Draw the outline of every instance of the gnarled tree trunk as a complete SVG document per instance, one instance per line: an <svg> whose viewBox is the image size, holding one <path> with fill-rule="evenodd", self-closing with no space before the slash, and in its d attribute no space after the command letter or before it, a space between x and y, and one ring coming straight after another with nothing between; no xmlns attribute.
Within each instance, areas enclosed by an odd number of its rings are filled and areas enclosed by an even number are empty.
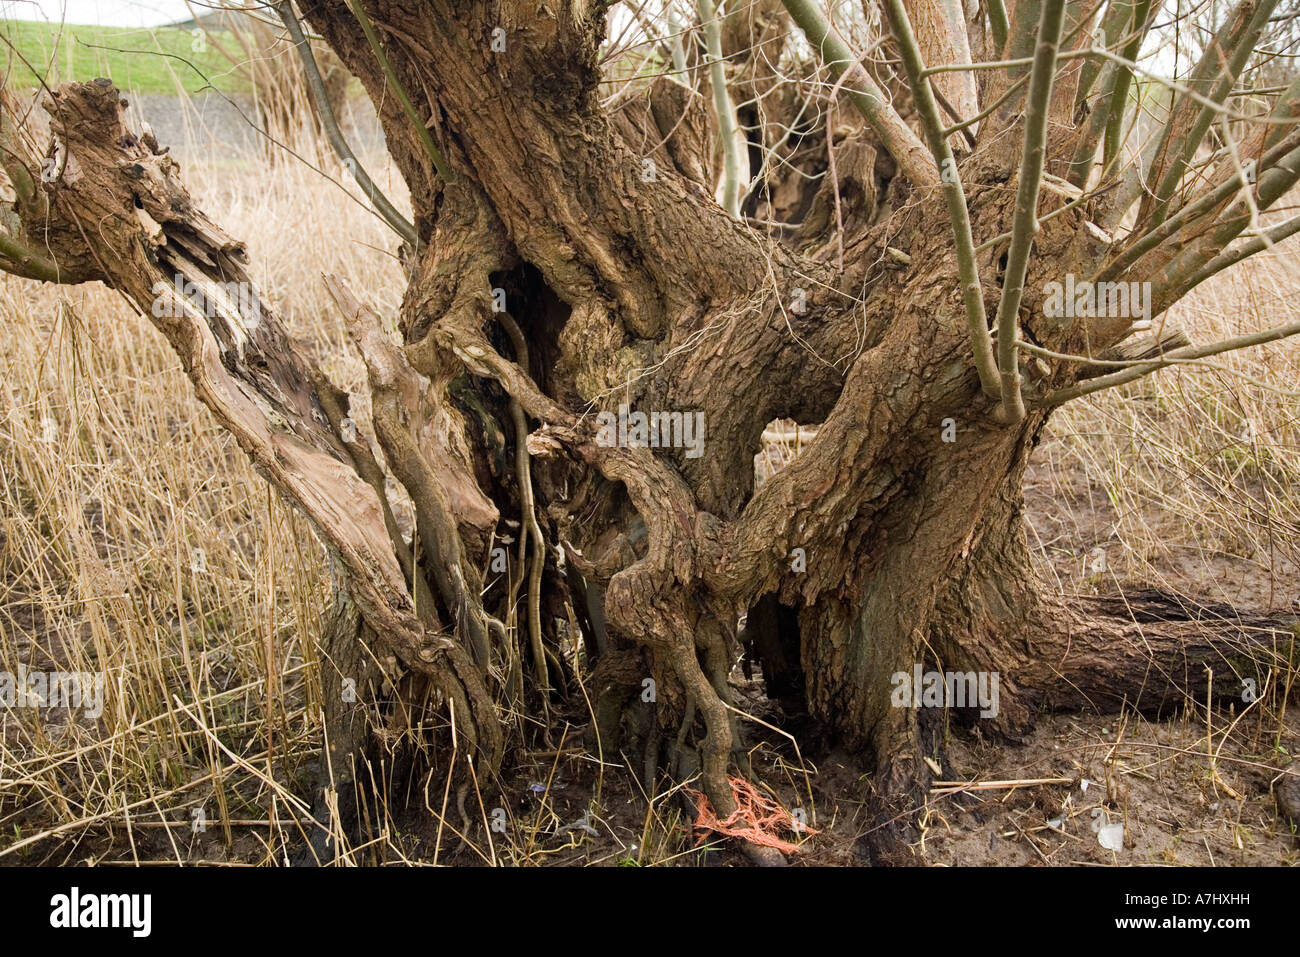
<svg viewBox="0 0 1300 957"><path fill-rule="evenodd" d="M532 732L506 717L524 705L541 717L575 685L559 636L580 629L593 679L596 740L611 751L627 725L648 762L701 773L704 791L721 816L731 813L739 727L727 680L737 655L737 621L750 611L746 641L769 675L817 721L825 740L875 755L880 820L903 822L927 785L933 748L913 708L896 705L894 676L921 667L1001 676L994 728L1013 735L1045 707L1149 707L1203 687L1203 663L1224 654L1204 638L1207 607L1065 602L1043 591L1025 543L1020 483L1051 410L1088 386L1081 369L1135 332L1130 317L1064 321L1028 299L1005 306L1007 280L1033 290L1066 274L1159 277L1157 312L1192 288L1186 249L1212 263L1246 225L1226 160L1210 169L1199 193L1151 212L1118 240L1096 226L1120 192L1091 166L1101 138L1087 112L1093 95L1072 60L1053 74L1061 22L1049 0L1011 10L1007 54L1052 49L983 83L875 77L850 62L810 4L764 5L747 29L766 43L803 28L867 122L846 132L803 123L800 96L765 85L735 19L723 34L751 117L757 96L780 107L789 138L750 135L757 156L784 155L760 173L763 208L807 217L784 226L733 218L714 202L716 137L701 92L661 76L606 104L600 62L608 4L304 0L298 6L376 102L391 151L411 191L416 235L395 343L372 312L336 280L329 285L370 374L377 450L351 419L348 403L260 302L255 315L221 298L218 283L245 282L238 245L192 207L167 156L123 127L117 93L107 82L65 87L48 102L61 175L40 183L38 157L9 144L18 221L5 268L42 279L106 281L151 316L177 349L201 396L273 483L311 518L340 564L342 583L377 640L437 687L480 785L490 787L504 751ZM968 65L972 47L959 3L914 0L891 4L892 50ZM644 447L601 428L619 408L703 417L703 446ZM752 463L766 425L778 417L820 425L806 451L755 490ZM1265 207L1300 175L1295 132L1242 145L1259 161L1258 204ZM1239 620L1223 634L1238 669L1266 667L1274 622ZM419 533L408 543L392 520L376 450L413 499ZM1032 361L1001 348L992 392L977 366L997 330L1039 349ZM1004 101L964 133L932 129L936 91L951 123L982 102ZM178 271L205 289L206 310L169 291ZM645 722L644 679L654 679L653 726ZM1045 114L1044 146L1020 150ZM887 82L899 87L901 116L880 92ZM1066 182L1080 154L1092 179Z"/></svg>

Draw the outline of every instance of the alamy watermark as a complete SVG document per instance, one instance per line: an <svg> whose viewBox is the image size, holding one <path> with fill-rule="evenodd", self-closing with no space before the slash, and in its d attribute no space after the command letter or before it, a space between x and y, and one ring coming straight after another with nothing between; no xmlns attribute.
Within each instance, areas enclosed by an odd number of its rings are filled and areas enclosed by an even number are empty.
<svg viewBox="0 0 1300 957"><path fill-rule="evenodd" d="M920 663L914 665L911 672L899 671L890 676L894 689L891 694L891 704L895 707L958 708L981 707L980 717L995 718L999 712L999 672L951 672L923 671Z"/></svg>
<svg viewBox="0 0 1300 957"><path fill-rule="evenodd" d="M246 282L212 282L203 287L177 272L172 285L160 280L154 283L151 290L155 297L151 307L151 313L154 318L180 318L186 314L183 302L187 301L207 319L215 318L222 313L221 306L223 301L236 311L246 324L255 324L260 318L260 300L252 283Z"/></svg>
<svg viewBox="0 0 1300 957"><path fill-rule="evenodd" d="M1044 315L1050 318L1129 318L1149 324L1151 320L1152 299L1150 282L1098 282L1079 280L1071 273L1066 273L1064 283L1053 281L1044 284Z"/></svg>
<svg viewBox="0 0 1300 957"><path fill-rule="evenodd" d="M31 670L20 663L17 674L0 670L0 706L7 708L52 708L83 709L87 718L96 719L102 715L104 698L104 675L100 673L70 672L48 672Z"/></svg>
<svg viewBox="0 0 1300 957"><path fill-rule="evenodd" d="M703 453L705 426L703 412L630 411L628 404L619 404L617 413L602 410L596 417L600 427L596 437L596 445L603 447L627 447L684 448L686 458L699 458Z"/></svg>
<svg viewBox="0 0 1300 957"><path fill-rule="evenodd" d="M51 910L49 921L51 927L57 929L95 928L100 929L130 929L134 938L150 937L152 901L150 893L83 893L78 886L72 886L69 893L52 895L50 902Z"/></svg>

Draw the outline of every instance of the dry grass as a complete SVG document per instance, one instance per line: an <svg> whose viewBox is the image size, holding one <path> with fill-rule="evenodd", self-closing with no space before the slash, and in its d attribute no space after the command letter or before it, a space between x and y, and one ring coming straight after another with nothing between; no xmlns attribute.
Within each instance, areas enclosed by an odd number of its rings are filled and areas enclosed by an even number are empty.
<svg viewBox="0 0 1300 957"><path fill-rule="evenodd" d="M330 594L325 557L307 525L276 496L197 400L175 356L149 323L100 285L54 289L6 277L0 281L0 366L6 397L0 421L0 671L28 667L105 673L109 693L99 725L44 710L0 711L0 859L62 862L97 856L82 840L114 828L113 840L129 846L133 821L181 821L185 843L194 808L219 828L230 820L293 816L284 799L220 751L215 737L259 770L290 781L319 739L316 641ZM201 207L216 210L232 233L247 238L254 275L294 331L318 345L329 373L349 387L359 387L365 371L347 349L318 277L334 270L390 312L401 292L400 267L381 249L391 244L382 223L302 166L250 161L189 169L188 182ZM33 841L41 832L63 827L64 840ZM206 735L185 708L213 731Z"/></svg>
<svg viewBox="0 0 1300 957"><path fill-rule="evenodd" d="M6 397L0 420L0 671L28 667L105 673L109 691L98 723L56 709L0 711L0 863L157 860L281 862L308 797L305 769L319 749L319 667L315 649L330 590L325 556L305 523L283 504L196 400L175 357L148 323L102 287L53 289L0 277L0 365ZM1117 582L1155 584L1263 606L1295 600L1300 562L1300 429L1296 414L1300 343L1283 343L1222 358L1220 371L1180 369L1077 404L1055 418L1028 490L1040 546L1067 591L1108 590ZM394 315L403 287L391 236L379 220L301 164L249 157L186 169L195 200L248 245L255 277L294 332L316 345L327 373L344 386L361 392L364 375L318 278L334 271L385 315ZM629 770L604 765L608 801L590 806L591 757L572 748L527 771L556 786L515 822L510 840L478 841L484 860L506 864L678 862L688 849L679 823L667 810L646 814ZM1290 249L1240 266L1171 315L1200 342L1291 319L1300 281ZM1284 696L1274 696L1253 740L1237 725L1225 760L1272 761L1285 738ZM1229 719L1210 719L1191 705L1183 721L1185 745L1212 790L1220 786L1204 742L1222 744ZM580 828L558 846L553 837L585 811L603 840L584 845ZM366 165L399 204L404 198L386 158L369 157ZM399 860L410 848L390 832L374 838ZM200 809L217 841L194 834L189 826ZM316 156L334 178L346 181L336 162ZM769 452L783 463L794 449Z"/></svg>
<svg viewBox="0 0 1300 957"><path fill-rule="evenodd" d="M1270 346L1223 355L1209 368L1179 367L1068 406L1052 420L1030 483L1029 499L1040 533L1039 546L1060 571L1066 590L1113 589L1117 583L1139 583L1257 607L1283 607L1300 597L1300 343L1285 340ZM1163 321L1186 329L1195 342L1208 342L1292 321L1300 314L1300 269L1294 240L1218 276L1168 313Z"/></svg>

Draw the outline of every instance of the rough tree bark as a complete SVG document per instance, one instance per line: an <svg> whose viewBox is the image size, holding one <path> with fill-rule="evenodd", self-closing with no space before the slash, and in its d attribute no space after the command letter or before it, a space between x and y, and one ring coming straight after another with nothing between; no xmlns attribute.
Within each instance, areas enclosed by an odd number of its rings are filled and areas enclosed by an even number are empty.
<svg viewBox="0 0 1300 957"><path fill-rule="evenodd" d="M462 778L491 787L504 751L536 731L507 717L523 704L540 716L574 684L557 621L579 625L592 675L594 735L609 752L631 728L648 766L701 775L704 792L722 816L735 809L727 776L745 767L727 677L738 655L737 621L750 610L749 646L768 674L816 720L823 740L874 756L883 849L900 835L930 779L924 758L934 752L913 710L891 705L891 676L916 665L1001 674L998 733L1017 734L1044 708L1159 708L1206 689L1206 664L1247 676L1296 659L1293 635L1276 650L1277 620L1148 595L1118 601L1062 599L1043 590L1025 542L1020 485L1033 448L1060 396L1133 331L1130 319L1060 320L1027 300L1019 311L1019 336L1040 351L1021 366L1028 415L1005 426L976 374L962 269L937 162L889 105L862 92L875 82L841 62L842 84L868 117L837 169L809 160L821 183L765 166L767 196L785 191L818 228L782 229L731 218L712 199L718 171L701 92L661 77L612 110L602 101L600 54L608 3L303 0L299 10L368 90L410 191L417 234L396 342L340 282L328 281L370 375L377 450L415 502L418 540L405 542L392 519L375 450L350 419L348 399L318 373L310 347L291 341L263 302L252 315L222 296L218 283L247 282L238 245L191 205L168 156L123 127L117 91L106 81L66 86L46 101L61 175L41 183L39 157L8 136L5 162L17 196L3 266L33 278L106 282L151 317L177 350L200 396L268 478L313 521L373 639L432 682L455 723ZM1208 228L1225 209L1241 219L1233 166L1221 161L1196 197L1162 191L1157 243L1138 227L1119 240L1096 227L1118 190L1069 188L1064 177L1077 154L1096 154L1095 123L1075 123L1078 61L1066 61L1049 103L1050 125L1026 290L1067 274L1154 278L1191 242L1205 263L1238 235ZM1014 200L1027 88L1013 69L977 90L968 73L946 74L938 90L963 120L1002 97L961 144L960 177L985 315L996 314L1010 237L1023 225ZM618 408L704 414L704 454L606 443L594 413ZM971 58L961 6L945 0L910 0L925 54L958 66ZM765 425L779 417L821 425L805 452L755 491L752 463ZM1300 176L1294 132L1251 143L1264 207ZM765 89L749 70L740 110L780 102L795 142L827 146L832 132L800 122L798 97ZM1022 1L1011 12L1007 55L1033 50L1040 5ZM769 3L749 35L784 38L796 27ZM1170 272L1156 297L1161 309L1188 290L1185 270ZM501 535L522 538L503 576L493 569ZM1073 7L1065 49L1080 49L1089 18ZM644 677L657 682L653 724L647 729L640 697ZM177 273L204 289L198 304L173 290ZM340 709L339 741L356 739ZM744 51L731 22L725 48Z"/></svg>

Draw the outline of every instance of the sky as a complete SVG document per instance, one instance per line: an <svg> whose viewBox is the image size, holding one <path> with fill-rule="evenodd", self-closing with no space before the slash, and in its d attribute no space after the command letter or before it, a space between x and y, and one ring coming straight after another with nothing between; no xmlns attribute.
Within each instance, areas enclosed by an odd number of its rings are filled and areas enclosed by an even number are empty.
<svg viewBox="0 0 1300 957"><path fill-rule="evenodd" d="M189 18L190 14L184 0L0 0L0 18L20 20L40 20L73 24L90 24L108 26L133 27L157 26ZM203 12L203 0L192 4L197 12Z"/></svg>

